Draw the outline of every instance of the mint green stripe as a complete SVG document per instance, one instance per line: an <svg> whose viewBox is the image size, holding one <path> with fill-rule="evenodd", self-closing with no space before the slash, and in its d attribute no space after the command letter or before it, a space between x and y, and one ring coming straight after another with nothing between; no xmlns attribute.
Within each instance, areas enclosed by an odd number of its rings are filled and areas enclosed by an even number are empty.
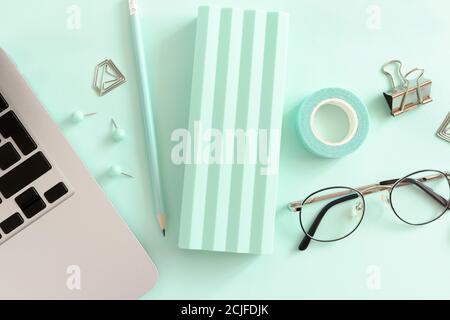
<svg viewBox="0 0 450 320"><path fill-rule="evenodd" d="M227 90L227 83L229 59L230 40L231 36L232 13L231 9L224 9L221 11L218 49L217 66L216 72L215 87L214 107L212 123L212 128L217 129L223 132L223 123L225 111L225 106ZM215 229L218 206L218 196L221 164L210 164L208 176L205 212L203 248L212 251L215 247ZM222 141L214 141L221 149Z"/></svg>
<svg viewBox="0 0 450 320"><path fill-rule="evenodd" d="M217 62L218 42L218 34L220 19L220 13L218 9L210 7L209 17L208 34L206 42L205 68L204 73L204 80L202 90L202 97L200 102L201 114L199 118L203 127L203 132L211 128L212 116L214 104L215 78ZM205 206L207 187L207 181L209 166L207 163L197 164L196 170L197 170L193 188L194 192L194 199L192 217L192 232L190 236L190 248L202 248L203 229L205 216ZM200 142L199 146L195 153L202 158L204 149Z"/></svg>
<svg viewBox="0 0 450 320"><path fill-rule="evenodd" d="M288 19L286 15L275 13L269 13L267 17L267 27L264 66L263 87L261 101L260 128L267 130L279 130L279 136L272 131L268 131L270 144L269 149L274 148L273 154L279 155L282 115L284 99L285 70L286 64ZM261 171L265 165L259 164L255 176L255 191L254 204L250 252L258 252L267 253L272 252L274 223L276 208L276 197L278 177L278 173L271 175L263 175Z"/></svg>
<svg viewBox="0 0 450 320"><path fill-rule="evenodd" d="M275 150L274 154L276 154L279 160L281 138L282 122L285 99L285 91L286 75L288 56L287 57L289 43L288 39L289 29L289 15L284 13L269 13L269 20L278 20L277 46L276 54L274 58L275 62L275 71L273 83L273 88L274 94L273 99L272 114L271 118L272 122L270 126L273 129L278 129L280 133L280 137L275 137L276 142L270 142ZM257 252L266 253L271 253L273 249L273 244L275 216L277 208L278 174L270 177L273 181L269 184L266 193L266 200L268 198L267 213L263 218L262 240L261 249Z"/></svg>
<svg viewBox="0 0 450 320"><path fill-rule="evenodd" d="M193 133L193 124L195 120L200 119L201 109L199 108L201 100L202 85L204 81L204 74L206 50L206 44L208 32L209 16L209 9L206 7L200 7L198 10L198 16L196 24L196 40L194 60L191 96L190 108L189 132ZM180 221L179 246L183 248L189 248L190 238L192 230L192 218L194 198L194 192L193 188L196 172L194 165L186 165L185 169L184 178L183 198Z"/></svg>
<svg viewBox="0 0 450 320"><path fill-rule="evenodd" d="M212 7L200 7L198 22L200 28L205 30L199 30L200 37L197 42L199 42L196 52L200 61L195 62L193 79L193 85L191 102L190 133L194 133L193 127L194 121L201 120L203 127L203 131L209 129L211 126L214 98L215 72L217 61L219 18L219 10ZM202 245L204 219L205 215L205 200L208 169L208 164L198 164L186 167L185 180L186 201L186 206L183 210L183 216L182 225L188 225L190 219L190 230L186 230L180 239L181 246L193 249L201 249ZM201 158L203 151L200 143L199 148L193 152Z"/></svg>
<svg viewBox="0 0 450 320"><path fill-rule="evenodd" d="M241 61L239 77L239 83L237 107L239 111L236 116L236 129L245 129L248 115L248 104L250 97L250 87L252 60L253 44L254 32L255 12L245 11L244 16L241 55ZM240 207L244 191L242 182L243 170L243 166L238 164L233 164L232 169L232 175L230 195L229 217L227 235L227 251L237 251L239 239L239 225L241 212Z"/></svg>
<svg viewBox="0 0 450 320"><path fill-rule="evenodd" d="M233 9L231 22L228 61L226 90L224 98L224 108L222 118L222 127L225 133L229 130L234 130L235 126L239 76L240 56L242 36L243 16L243 11L238 9ZM215 226L213 226L214 232L214 249L222 251L226 249L226 241L228 225L228 210L230 197L232 167L231 164L222 164L219 175L217 195L218 193ZM223 144L225 152L232 152L234 146L231 140L230 144ZM227 155L223 154L224 158ZM223 158L224 162L227 159Z"/></svg>
<svg viewBox="0 0 450 320"><path fill-rule="evenodd" d="M252 130L247 132L254 132L255 138L254 144L249 152L248 159L249 163L242 165L242 193L240 207L238 242L237 252L249 252L252 224L253 198L256 186L254 177L258 158L257 150L258 144L258 138L259 118L261 102L261 95L263 75L263 69L265 38L266 16L264 12L257 11L255 15L253 41L251 76L249 86L249 94L247 110L247 117L245 125L245 129Z"/></svg>

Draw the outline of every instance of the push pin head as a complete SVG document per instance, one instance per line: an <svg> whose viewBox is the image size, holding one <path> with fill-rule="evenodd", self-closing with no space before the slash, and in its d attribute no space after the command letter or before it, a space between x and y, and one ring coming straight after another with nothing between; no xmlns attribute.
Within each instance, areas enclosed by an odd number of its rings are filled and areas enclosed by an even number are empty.
<svg viewBox="0 0 450 320"><path fill-rule="evenodd" d="M81 122L87 117L89 117L94 115L97 113L84 113L81 111L76 111L72 113L71 119L72 123L77 124Z"/></svg>
<svg viewBox="0 0 450 320"><path fill-rule="evenodd" d="M112 127L113 125L112 137L114 141L119 142L125 139L126 137L126 131L123 129L118 127L114 119L111 119Z"/></svg>
<svg viewBox="0 0 450 320"><path fill-rule="evenodd" d="M117 177L123 175L121 176L125 176L129 178L133 178L134 177L129 174L125 173L119 165L112 165L109 170L108 173L110 177Z"/></svg>

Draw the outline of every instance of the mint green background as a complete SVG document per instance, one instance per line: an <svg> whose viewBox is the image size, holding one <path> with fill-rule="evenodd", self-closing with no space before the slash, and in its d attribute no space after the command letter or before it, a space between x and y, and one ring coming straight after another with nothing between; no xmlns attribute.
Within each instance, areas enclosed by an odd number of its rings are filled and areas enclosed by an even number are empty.
<svg viewBox="0 0 450 320"><path fill-rule="evenodd" d="M450 230L448 215L428 226L415 228L401 224L375 195L369 201L365 221L352 238L333 244L313 244L307 252L296 251L300 235L297 217L283 209L286 203L304 196L320 188L337 184L356 186L400 176L419 169L430 168L449 170L450 145L433 135L450 108L448 60L450 53L449 1L369 1L353 0L343 1L256 0L198 1L190 0L142 1L146 39L160 151L164 192L168 210L168 237L162 240L151 209L149 184L144 154L143 127L140 115L126 0L0 0L0 44L13 58L52 116L154 260L160 271L159 284L144 297L150 299L184 298L449 298ZM170 163L170 151L174 144L169 138L173 129L187 126L194 41L196 7L207 3L231 6L282 10L291 14L290 48L283 136L274 255L260 256L185 251L177 248L178 225L182 190L183 168ZM372 127L366 143L356 153L339 160L320 159L306 152L297 141L293 120L297 104L307 95L321 88L332 86L344 87L355 92L368 104ZM433 80L433 103L397 118L391 118L381 92L389 87L379 69L382 63L391 58L399 58L405 61L405 70L417 66L426 67L426 76ZM104 58L111 58L127 77L127 83L101 99L91 89L94 66ZM74 4L81 7L81 30L66 29L67 7ZM111 143L109 121L112 116L129 133L128 138L120 144ZM118 163L128 172L136 176L134 180L106 178L104 173L112 163ZM381 30L367 28L367 7L373 4L381 7ZM378 266L381 273L381 289L372 291L367 287L368 271L372 265ZM71 125L67 119L76 109L99 114L77 126Z"/></svg>

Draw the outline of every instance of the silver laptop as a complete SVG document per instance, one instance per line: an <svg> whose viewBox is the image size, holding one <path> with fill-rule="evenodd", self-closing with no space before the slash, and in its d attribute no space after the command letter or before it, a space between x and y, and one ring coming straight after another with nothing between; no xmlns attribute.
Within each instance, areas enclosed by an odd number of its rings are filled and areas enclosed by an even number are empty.
<svg viewBox="0 0 450 320"><path fill-rule="evenodd" d="M0 47L0 299L134 299L140 297L152 288L157 278L156 268L147 254L78 158L5 52Z"/></svg>

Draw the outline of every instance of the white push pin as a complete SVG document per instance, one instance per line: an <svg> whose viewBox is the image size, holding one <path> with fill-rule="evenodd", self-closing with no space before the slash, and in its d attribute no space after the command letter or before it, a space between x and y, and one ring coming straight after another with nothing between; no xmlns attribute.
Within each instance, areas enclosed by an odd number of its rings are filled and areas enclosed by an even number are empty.
<svg viewBox="0 0 450 320"><path fill-rule="evenodd" d="M133 178L133 176L124 172L123 172L122 168L118 165L112 165L109 170L108 173L111 177L125 176L129 178Z"/></svg>
<svg viewBox="0 0 450 320"><path fill-rule="evenodd" d="M125 139L126 137L126 131L123 129L118 127L114 119L111 119L112 127L113 125L112 137L114 141L119 142Z"/></svg>
<svg viewBox="0 0 450 320"><path fill-rule="evenodd" d="M71 119L72 123L77 124L81 122L87 117L89 117L94 115L97 113L84 113L81 111L76 111L72 113Z"/></svg>

